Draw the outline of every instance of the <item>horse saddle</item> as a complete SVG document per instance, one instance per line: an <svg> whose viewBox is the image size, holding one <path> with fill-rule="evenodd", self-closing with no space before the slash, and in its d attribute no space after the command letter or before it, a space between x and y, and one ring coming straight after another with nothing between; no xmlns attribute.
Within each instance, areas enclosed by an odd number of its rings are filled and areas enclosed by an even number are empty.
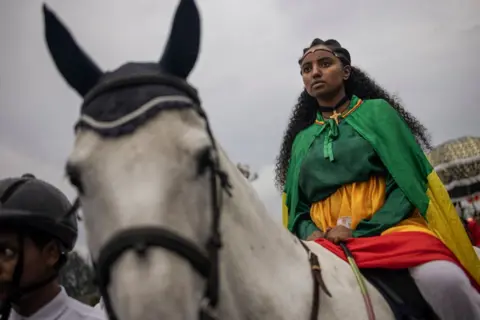
<svg viewBox="0 0 480 320"><path fill-rule="evenodd" d="M391 308L396 320L438 320L438 318L423 297L407 269L391 270L393 269L360 269L363 275L383 296Z"/></svg>

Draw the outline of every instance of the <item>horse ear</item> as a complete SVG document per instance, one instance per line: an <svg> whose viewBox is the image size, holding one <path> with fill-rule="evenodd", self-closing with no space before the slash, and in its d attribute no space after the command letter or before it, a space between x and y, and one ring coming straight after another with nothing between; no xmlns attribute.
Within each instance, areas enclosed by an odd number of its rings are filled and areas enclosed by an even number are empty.
<svg viewBox="0 0 480 320"><path fill-rule="evenodd" d="M67 29L50 9L44 3L43 8L45 31L45 36L48 48L57 68L69 85L73 88L83 97L96 85L103 73L88 56L77 44Z"/></svg>
<svg viewBox="0 0 480 320"><path fill-rule="evenodd" d="M186 80L192 70L196 62L199 53L200 41L200 17L199 12L194 0L182 0L177 8L173 22L169 38L163 55L159 63L162 70L163 71Z"/></svg>

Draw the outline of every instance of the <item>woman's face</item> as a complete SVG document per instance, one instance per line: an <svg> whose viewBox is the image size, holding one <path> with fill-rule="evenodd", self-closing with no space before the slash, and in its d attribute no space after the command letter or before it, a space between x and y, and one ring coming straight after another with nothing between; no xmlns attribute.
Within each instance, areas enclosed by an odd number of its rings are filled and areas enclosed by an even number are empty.
<svg viewBox="0 0 480 320"><path fill-rule="evenodd" d="M306 90L312 97L319 98L329 97L335 95L343 88L345 80L349 78L351 70L350 66L343 66L342 62L332 53L331 49L323 45L319 45L311 48L307 51L301 64L301 73L304 85Z"/></svg>

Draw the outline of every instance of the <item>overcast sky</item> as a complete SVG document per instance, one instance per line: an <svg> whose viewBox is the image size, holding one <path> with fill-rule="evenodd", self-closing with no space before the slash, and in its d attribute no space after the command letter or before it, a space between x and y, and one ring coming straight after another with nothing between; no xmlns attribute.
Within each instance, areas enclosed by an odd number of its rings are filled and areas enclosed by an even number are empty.
<svg viewBox="0 0 480 320"><path fill-rule="evenodd" d="M205 108L211 120L214 133L234 161L249 163L261 175L255 185L271 214L281 219L279 196L273 186L273 164L289 114L302 88L297 61L302 49L315 37L336 39L351 52L353 64L361 67L390 91L399 94L408 109L424 123L431 132L436 144L464 135L479 135L480 67L480 2L476 0L364 0L360 1L342 0L331 1L311 0L200 0L199 4L202 16L202 48L199 60L190 80L199 90ZM78 116L80 99L64 82L53 65L44 42L41 9L42 2L35 0L2 0L0 4L0 178L30 172L59 186L73 199L74 194L64 177L63 166L73 143L72 125ZM177 0L141 0L131 1L109 0L85 0L79 1L49 0L48 4L63 20L83 47L103 69L113 69L127 61L156 61L162 52ZM78 245L85 246L83 232Z"/></svg>

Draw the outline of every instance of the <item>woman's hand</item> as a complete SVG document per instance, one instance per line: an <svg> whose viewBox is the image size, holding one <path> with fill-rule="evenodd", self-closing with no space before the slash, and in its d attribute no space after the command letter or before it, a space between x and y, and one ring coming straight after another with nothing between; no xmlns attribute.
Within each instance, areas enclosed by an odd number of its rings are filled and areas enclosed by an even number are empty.
<svg viewBox="0 0 480 320"><path fill-rule="evenodd" d="M336 244L338 244L343 241L347 240L348 238L352 238L352 230L342 225L340 225L328 230L325 234L325 238L330 241Z"/></svg>
<svg viewBox="0 0 480 320"><path fill-rule="evenodd" d="M319 238L323 238L324 237L324 233L320 231L314 231L311 235L306 238L306 241L313 241Z"/></svg>

